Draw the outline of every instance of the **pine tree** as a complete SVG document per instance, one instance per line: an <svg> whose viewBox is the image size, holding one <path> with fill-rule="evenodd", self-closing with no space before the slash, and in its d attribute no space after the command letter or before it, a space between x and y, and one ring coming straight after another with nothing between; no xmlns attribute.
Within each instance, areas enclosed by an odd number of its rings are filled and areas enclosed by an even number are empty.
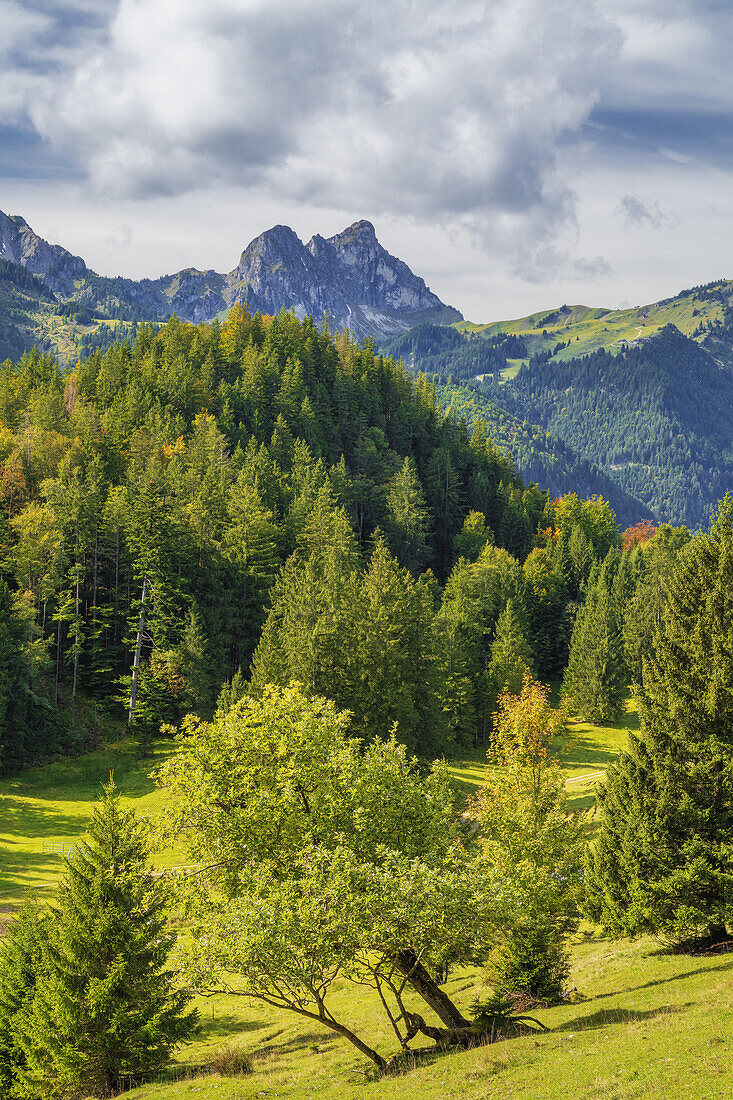
<svg viewBox="0 0 733 1100"><path fill-rule="evenodd" d="M207 639L200 616L196 608L191 608L179 648L181 674L183 682L180 704L184 713L194 713L206 718L210 718L213 708L213 695L207 647Z"/></svg>
<svg viewBox="0 0 733 1100"><path fill-rule="evenodd" d="M727 495L708 534L697 536L682 553L671 580L661 624L655 633L652 651L644 665L640 695L641 733L629 736L629 748L609 770L604 788L599 793L601 827L588 874L588 914L618 933L660 932L686 939L705 932L720 939L733 918L733 660L733 499Z"/></svg>
<svg viewBox="0 0 733 1100"><path fill-rule="evenodd" d="M14 608L11 594L5 582L0 577L0 770L24 763L26 737L24 732L25 700L23 637L22 627Z"/></svg>
<svg viewBox="0 0 733 1100"><path fill-rule="evenodd" d="M563 682L563 691L572 710L587 721L612 722L622 714L626 683L626 675L619 613L614 588L614 580L620 560L619 552L611 549L597 579L590 587L585 601L578 613L572 635L569 659Z"/></svg>
<svg viewBox="0 0 733 1100"><path fill-rule="evenodd" d="M565 937L577 927L577 896L582 874L583 837L581 821L569 809L562 772L557 762L558 742L562 748L566 736L564 711L550 706L549 689L526 673L519 693L504 692L500 697L488 757L490 765L473 807L488 864L493 866L504 889L515 890L516 909L506 915L494 955L491 980L501 992L521 993L542 1000L558 1000L570 968Z"/></svg>
<svg viewBox="0 0 733 1100"><path fill-rule="evenodd" d="M9 1100L21 1095L16 1088L19 1072L25 1065L25 1057L18 1038L27 1022L28 1015L32 1008L33 997L42 957L42 945L48 934L47 916L35 900L28 897L0 943L0 1096Z"/></svg>
<svg viewBox="0 0 733 1100"><path fill-rule="evenodd" d="M175 988L174 975L166 966L174 938L166 931L163 888L150 872L146 839L132 812L123 810L112 780L93 816L88 842L81 844L67 862L67 869L49 925L49 939L41 969L44 979L37 984L33 1007L19 1040L27 1065L19 1073L20 1095L48 1098L69 1098L81 1095L107 1095L132 1077L158 1069L167 1062L171 1049L194 1034L197 1012L186 1010L190 995Z"/></svg>
<svg viewBox="0 0 733 1100"><path fill-rule="evenodd" d="M525 634L522 620L514 601L510 599L498 619L496 632L491 649L490 670L498 691L506 691L516 695L521 692L525 674L533 672L533 654Z"/></svg>
<svg viewBox="0 0 733 1100"><path fill-rule="evenodd" d="M398 560L416 575L424 568L428 554L427 535L429 518L422 487L414 462L410 457L406 457L402 466L389 483L386 496L388 518L387 531L390 547Z"/></svg>
<svg viewBox="0 0 733 1100"><path fill-rule="evenodd" d="M567 651L567 613L568 595L563 575L546 548L537 546L527 557L523 566L523 574L527 590L527 611L534 651L538 672L545 675L555 674L563 665Z"/></svg>

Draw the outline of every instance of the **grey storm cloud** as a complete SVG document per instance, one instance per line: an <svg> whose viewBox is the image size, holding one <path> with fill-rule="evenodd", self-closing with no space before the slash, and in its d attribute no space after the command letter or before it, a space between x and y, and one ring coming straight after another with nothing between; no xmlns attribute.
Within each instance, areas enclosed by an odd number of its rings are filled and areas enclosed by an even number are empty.
<svg viewBox="0 0 733 1100"><path fill-rule="evenodd" d="M560 135L581 125L598 99L597 76L621 54L622 36L596 5L578 0L497 0L456 4L440 0L375 0L363 5L337 0L119 0L102 35L41 77L31 66L14 74L23 109L40 135L56 146L72 150L95 186L104 193L138 197L172 194L213 184L262 185L283 198L327 206L350 205L366 209L436 219L526 219L536 233L572 216L572 192L556 178L555 147ZM72 5L68 23L86 18L89 35L99 24L102 4ZM36 19L55 18L39 10Z"/></svg>
<svg viewBox="0 0 733 1100"><path fill-rule="evenodd" d="M574 257L580 225L577 172L620 155L640 178L649 164L714 163L728 167L731 125L725 124L733 97L733 71L726 59L733 32L733 9L713 0L466 0L205 0L0 0L0 125L10 132L14 166L27 148L34 178L40 177L45 149L49 173L74 173L102 200L145 200L233 188L284 203L409 219L467 236L485 250L509 256L521 278L538 279L551 272L584 279L603 278L611 271L603 256ZM636 226L666 224L656 205L627 193L616 212ZM643 192L644 180L623 185Z"/></svg>

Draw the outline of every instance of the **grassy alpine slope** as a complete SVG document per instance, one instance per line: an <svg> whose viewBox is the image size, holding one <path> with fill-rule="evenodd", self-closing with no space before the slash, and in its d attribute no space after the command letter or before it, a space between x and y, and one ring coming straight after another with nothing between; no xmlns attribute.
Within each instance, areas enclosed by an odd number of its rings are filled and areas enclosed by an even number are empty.
<svg viewBox="0 0 733 1100"><path fill-rule="evenodd" d="M453 326L462 332L493 336L501 333L524 337L530 356L553 350L560 341L567 345L555 354L558 359L565 360L601 349L618 352L626 345L647 339L669 324L673 324L685 335L703 339L711 327L723 321L725 304L733 291L733 282L720 280L711 284L682 291L676 296L643 306L612 310L581 305L567 305L537 312L522 318L481 324L462 322Z"/></svg>
<svg viewBox="0 0 733 1100"><path fill-rule="evenodd" d="M520 1097L529 1100L636 1098L729 1097L733 1084L728 1038L733 1031L733 959L726 957L693 958L664 954L651 939L630 944L598 939L589 934L575 937L572 979L578 1001L536 1013L550 1030L465 1052L430 1058L404 1075L370 1082L352 1049L318 1027L286 1013L223 995L201 1001L202 1031L160 1081L133 1089L130 1100L168 1100L187 1095L237 1100L268 1096L297 1100L320 1096L341 1100L405 1100L416 1096L446 1100ZM123 741L82 757L33 769L0 784L0 904L5 914L14 909L29 886L51 894L63 868L60 856L43 853L43 840L71 843L81 838L100 787L112 769L127 802L140 812L155 815L162 799L149 775L168 747L160 742L147 760L140 760L131 743ZM624 744L627 730L637 726L636 712L629 706L625 720L614 728L572 723L573 745L561 761L573 799L580 809L589 810L598 775ZM335 997L348 999L348 1013L378 1044L391 1042L366 993L345 983ZM227 1078L201 1072L222 1048L234 1048L251 1054L254 1072L247 1077ZM482 972L466 968L451 975L446 991L464 1008L483 991ZM450 768L460 791L469 797L482 781L483 754L479 751L470 758L454 762ZM182 854L170 850L157 858L160 866L179 864Z"/></svg>
<svg viewBox="0 0 733 1100"><path fill-rule="evenodd" d="M646 306L616 310L568 304L521 318L480 325L465 322L453 327L449 338L434 327L408 333L393 345L413 373L435 374L445 383L466 382L469 388L442 385L444 404L471 419L476 405L499 436L510 434L508 444L524 477L560 493L571 487L584 494L598 492L611 501L623 522L629 514L629 502L658 520L696 528L704 526L732 481L730 414L733 354L733 313L730 302L733 283L721 280Z"/></svg>

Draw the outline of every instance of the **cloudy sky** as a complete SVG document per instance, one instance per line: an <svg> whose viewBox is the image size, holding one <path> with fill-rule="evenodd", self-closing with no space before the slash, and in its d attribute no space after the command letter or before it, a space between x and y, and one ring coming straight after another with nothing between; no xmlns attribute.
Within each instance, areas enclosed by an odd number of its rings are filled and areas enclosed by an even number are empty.
<svg viewBox="0 0 733 1100"><path fill-rule="evenodd" d="M376 0L0 0L0 210L22 214L41 235L80 254L100 273L155 276L189 266L231 269L248 240L272 224L289 223L305 240L317 231L328 236L360 217L372 220L383 244L410 264L436 292L474 321L509 317L568 301L613 306L654 300L733 271L733 7L720 0Z"/></svg>

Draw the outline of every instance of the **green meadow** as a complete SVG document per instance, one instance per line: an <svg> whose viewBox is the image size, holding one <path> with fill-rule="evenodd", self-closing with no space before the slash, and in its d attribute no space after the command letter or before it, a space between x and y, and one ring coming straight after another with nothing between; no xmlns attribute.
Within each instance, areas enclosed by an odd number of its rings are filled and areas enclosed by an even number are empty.
<svg viewBox="0 0 733 1100"><path fill-rule="evenodd" d="M178 1052L177 1061L159 1078L131 1090L130 1100L172 1100L184 1097L248 1100L260 1097L306 1100L316 1096L341 1100L514 1100L585 1100L729 1098L733 1091L733 956L688 957L669 954L657 941L617 942L601 939L587 928L573 943L572 1001L536 1013L548 1031L525 1034L468 1051L426 1056L401 1074L376 1080L351 1046L307 1020L230 995L199 1000L202 1027L195 1041ZM147 760L139 759L134 744L123 740L102 750L27 771L0 784L0 905L7 918L29 887L50 898L63 869L63 857L42 850L51 842L72 844L82 837L101 785L112 772L128 803L141 813L155 816L163 798L149 775L171 746L161 741ZM571 723L572 744L561 758L569 794L577 809L591 810L594 787L639 721L631 703L623 723L605 728L577 722ZM366 990L343 982L336 992L335 1005L347 1003L349 1019L385 1051L393 1047L393 1038ZM463 969L451 975L446 988L453 1000L465 1007L486 988L480 969ZM479 751L470 758L448 762L458 790L468 799L481 783L485 759ZM209 1072L211 1063L228 1048L250 1056L252 1073L230 1078ZM159 866L174 866L186 857L172 849L157 856Z"/></svg>
<svg viewBox="0 0 733 1100"><path fill-rule="evenodd" d="M464 332L479 333L492 336L503 333L525 337L530 355L552 350L560 342L568 345L557 353L557 359L568 359L604 348L610 352L619 351L625 344L646 339L668 324L673 324L685 335L692 336L702 322L722 321L722 310L719 302L703 294L699 297L693 292L672 299L645 306L612 310L576 305L538 312L518 319L479 324L459 322L454 327ZM502 375L503 380L514 377L522 360L510 360Z"/></svg>

